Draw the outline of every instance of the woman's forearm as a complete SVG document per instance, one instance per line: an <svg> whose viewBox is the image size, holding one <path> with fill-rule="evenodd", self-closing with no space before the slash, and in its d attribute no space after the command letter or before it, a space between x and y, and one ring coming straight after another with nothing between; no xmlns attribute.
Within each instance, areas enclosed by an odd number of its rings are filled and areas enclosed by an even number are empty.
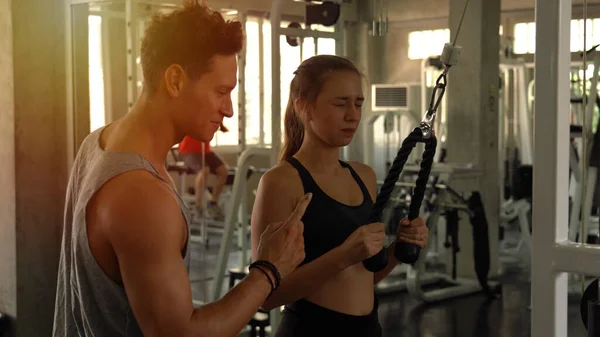
<svg viewBox="0 0 600 337"><path fill-rule="evenodd" d="M378 283L391 273L394 268L399 264L399 261L395 258L394 253L396 242L395 240L386 250L388 255L388 263L386 267L382 270L374 273L374 284Z"/></svg>
<svg viewBox="0 0 600 337"><path fill-rule="evenodd" d="M316 292L322 285L325 282L342 271L350 265L340 245L327 253L305 265L298 268L282 280L280 286L265 302L262 307L266 311L295 301L306 297Z"/></svg>

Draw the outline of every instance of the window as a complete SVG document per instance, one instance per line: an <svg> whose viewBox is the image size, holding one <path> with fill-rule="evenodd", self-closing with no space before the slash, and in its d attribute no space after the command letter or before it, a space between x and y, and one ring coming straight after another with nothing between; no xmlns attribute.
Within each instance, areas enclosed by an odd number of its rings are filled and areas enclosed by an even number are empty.
<svg viewBox="0 0 600 337"><path fill-rule="evenodd" d="M515 25L514 32L514 44L513 49L516 54L531 54L535 53L535 39L536 33L535 26L535 22L529 22L527 23L519 23ZM583 50L584 20L581 19L577 20L571 20L570 52L579 52ZM588 19L586 22L586 45L588 49L595 45L600 44L600 18Z"/></svg>
<svg viewBox="0 0 600 337"><path fill-rule="evenodd" d="M247 40L246 55L245 87L246 93L246 115L246 145L271 145L272 131L271 118L272 114L271 103L272 92L271 57L271 29L269 20L263 20L262 26L263 50L263 70L262 75L260 71L259 46L259 20L255 18L248 18L246 25L246 36ZM334 39L318 38L315 49L315 38L305 38L301 40L301 45L296 47L290 46L287 42L285 36L280 36L281 71L280 76L281 100L281 130L283 130L285 111L289 97L289 86L295 71L302 61L317 54L335 54L336 43ZM260 75L262 76L263 109L262 113L263 139L260 139L261 117L260 95L261 91ZM319 28L313 26L313 29L332 31L331 27ZM289 22L282 22L281 27L287 26Z"/></svg>
<svg viewBox="0 0 600 337"><path fill-rule="evenodd" d="M408 57L412 60L417 60L439 55L442 53L444 44L450 42L450 29L438 29L436 30L432 30L414 31L409 33L409 44ZM499 25L499 35L503 35L503 26Z"/></svg>
<svg viewBox="0 0 600 337"><path fill-rule="evenodd" d="M514 39L513 52L516 54L520 54L535 53L535 23L531 22L532 23L520 23L515 25L514 30Z"/></svg>
<svg viewBox="0 0 600 337"><path fill-rule="evenodd" d="M409 33L409 47L408 56L410 60L422 59L441 54L444 44L450 41L450 29L439 29L435 30L416 31Z"/></svg>
<svg viewBox="0 0 600 337"><path fill-rule="evenodd" d="M88 18L88 24L89 28L88 33L89 45L88 43L89 63L89 87L90 109L90 133L106 124L105 109L104 82L103 72L102 47L102 19L100 16L90 15Z"/></svg>
<svg viewBox="0 0 600 337"><path fill-rule="evenodd" d="M253 145L262 144L260 137L261 115L260 111L261 107L260 69L260 59L259 54L260 42L259 36L260 32L258 20L248 20L246 24L246 72L245 70L246 78L245 88L246 94L245 111L246 133L246 145ZM263 44L266 42L263 39Z"/></svg>
<svg viewBox="0 0 600 337"><path fill-rule="evenodd" d="M239 114L238 95L239 89L237 85L231 93L231 98L234 116L230 118L225 118L222 123L228 128L229 132L225 133L218 131L215 134L211 142L211 146L237 146L239 143ZM238 73L238 79L239 77L239 71Z"/></svg>

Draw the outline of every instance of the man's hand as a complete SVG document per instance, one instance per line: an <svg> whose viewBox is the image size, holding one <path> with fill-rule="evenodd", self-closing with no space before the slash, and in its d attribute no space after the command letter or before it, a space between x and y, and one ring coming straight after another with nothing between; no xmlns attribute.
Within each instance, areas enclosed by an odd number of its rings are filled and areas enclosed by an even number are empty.
<svg viewBox="0 0 600 337"><path fill-rule="evenodd" d="M427 245L428 239L428 235L429 231L425 224L424 220L421 218L417 218L411 221L409 221L407 217L401 220L397 230L397 237L399 240L417 245L423 248Z"/></svg>
<svg viewBox="0 0 600 337"><path fill-rule="evenodd" d="M261 234L258 250L258 259L268 261L274 264L277 268L282 278L286 276L290 273L304 260L305 256L303 233L304 226L301 220L312 197L311 193L305 195L297 205L295 209L290 216L285 222L274 223L267 226L266 230Z"/></svg>

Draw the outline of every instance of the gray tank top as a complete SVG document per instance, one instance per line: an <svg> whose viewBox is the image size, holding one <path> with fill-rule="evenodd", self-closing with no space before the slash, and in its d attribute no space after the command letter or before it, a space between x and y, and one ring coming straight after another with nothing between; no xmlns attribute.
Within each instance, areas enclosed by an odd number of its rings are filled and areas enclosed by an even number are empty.
<svg viewBox="0 0 600 337"><path fill-rule="evenodd" d="M158 179L165 181L151 163L142 156L134 153L106 152L100 147L99 138L104 128L100 128L86 137L76 157L67 189L64 219L64 225L58 275L53 334L54 337L110 337L124 336L131 337L143 336L134 316L124 289L107 276L97 263L89 247L86 226L85 210L89 200L104 183L115 176L128 171L142 169L149 171ZM190 213L175 189L172 190L178 200L187 225L189 238ZM189 245L186 239L185 249L181 253L189 272Z"/></svg>

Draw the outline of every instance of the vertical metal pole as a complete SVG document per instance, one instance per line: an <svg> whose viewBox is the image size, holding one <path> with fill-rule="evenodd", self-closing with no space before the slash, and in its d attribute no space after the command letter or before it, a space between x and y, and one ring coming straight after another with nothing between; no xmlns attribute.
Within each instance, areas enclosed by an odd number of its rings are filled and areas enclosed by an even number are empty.
<svg viewBox="0 0 600 337"><path fill-rule="evenodd" d="M520 144L521 160L522 164L529 165L533 165L532 127L531 129L531 114L528 109L526 97L527 95L525 77L526 68L524 64L515 68L515 76L517 92L517 100L518 123L520 139Z"/></svg>
<svg viewBox="0 0 600 337"><path fill-rule="evenodd" d="M271 94L272 112L271 121L272 127L271 131L272 137L271 146L272 144L272 150L271 167L276 164L279 151L281 147L281 77L280 73L281 69L280 40L280 32L281 12L282 0L273 0L271 8L271 64L272 70L271 74L272 88Z"/></svg>
<svg viewBox="0 0 600 337"><path fill-rule="evenodd" d="M136 27L136 22L135 7L136 3L135 0L125 0L126 37L127 59L127 84L128 106L130 110L132 108L137 98L137 80L136 63L137 45L135 37Z"/></svg>
<svg viewBox="0 0 600 337"><path fill-rule="evenodd" d="M271 166L274 166L277 162L278 154L281 147L281 73L280 36L281 8L284 0L272 0L272 4L270 13L271 29L271 65L272 69L271 76L271 83L272 87L271 96L272 109L271 123L272 127L271 132L272 137ZM272 331L277 331L282 313L278 307L271 311L271 325Z"/></svg>
<svg viewBox="0 0 600 337"><path fill-rule="evenodd" d="M66 111L67 135L66 139L67 143L67 167L69 175L71 172L75 157L75 139L74 135L75 131L74 122L75 118L74 113L74 103L73 60L72 22L73 21L72 14L72 6L71 1L67 0L65 7L65 26L66 64L65 70L66 76Z"/></svg>
<svg viewBox="0 0 600 337"><path fill-rule="evenodd" d="M345 27L346 25L343 7L341 11L340 17L335 25L335 30L338 36L335 40L336 45L335 46L335 51L336 55L341 56L348 56L348 52L345 48L347 36ZM316 39L315 42L316 44Z"/></svg>
<svg viewBox="0 0 600 337"><path fill-rule="evenodd" d="M339 56L347 56L347 52L345 49L345 41L347 37L345 30L345 24L344 11L342 8L341 12L340 17L334 27L336 32L338 36L335 40L335 54ZM348 161L350 156L349 151L349 145L344 147L340 148L340 154L341 160ZM318 42L318 38L314 38L315 46L316 46Z"/></svg>
<svg viewBox="0 0 600 337"><path fill-rule="evenodd" d="M264 20L261 16L258 21L259 43L259 93L260 91L259 98L259 145L264 147L265 141L264 122L265 98L264 92L265 88L264 77L264 32L263 30Z"/></svg>
<svg viewBox="0 0 600 337"><path fill-rule="evenodd" d="M242 202L240 209L241 214L240 219L240 226L239 230L240 232L239 237L241 253L240 268L242 271L248 264L248 248L247 231L249 226L248 207L248 200L247 196L248 192L247 185L244 185L243 190Z"/></svg>
<svg viewBox="0 0 600 337"><path fill-rule="evenodd" d="M535 105L534 130L538 130L534 137L534 151L533 184L533 231L537 237L533 240L532 257L532 337L567 337L567 300L568 274L553 269L556 242L563 242L567 240L568 203L568 190L569 116L563 112L569 111L570 99L569 88L570 56L570 38L571 0L536 0L536 23L535 82Z"/></svg>
<svg viewBox="0 0 600 337"><path fill-rule="evenodd" d="M238 58L238 122L238 127L239 131L238 135L239 153L243 152L246 148L246 94L245 85L246 81L245 79L247 43L245 38L244 40L243 46ZM239 11L239 19L245 29L247 20L247 16L245 12Z"/></svg>
<svg viewBox="0 0 600 337"><path fill-rule="evenodd" d="M111 60L110 43L103 43L106 41L110 41L110 15L101 14L102 21L101 28L101 39L102 59L104 86L105 112L105 124L108 124L114 121L113 101L112 88L112 83Z"/></svg>

